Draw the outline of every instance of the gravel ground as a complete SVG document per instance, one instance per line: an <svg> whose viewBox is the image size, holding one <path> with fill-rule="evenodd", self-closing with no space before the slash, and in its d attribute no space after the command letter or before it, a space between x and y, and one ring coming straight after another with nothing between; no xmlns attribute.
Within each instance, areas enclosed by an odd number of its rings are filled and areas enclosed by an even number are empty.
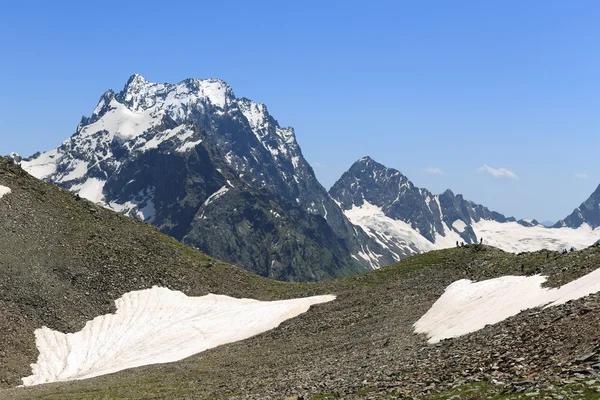
<svg viewBox="0 0 600 400"><path fill-rule="evenodd" d="M475 333L429 346L424 335L414 335L412 326L454 280L464 278L479 280L505 275L540 272L550 276L549 285L559 285L600 267L600 250L590 249L564 255L542 252L514 255L489 247L475 245L414 256L377 271L340 280L298 284L282 283L260 278L185 247L145 225L96 207L24 174L18 167L0 161L0 184L11 187L14 192L0 200L0 388L0 399L56 399L177 398L220 399L455 398L595 398L599 371L600 297L596 295L546 310L530 310ZM88 319L114 310L113 301L127 291L149 287L157 284L198 296L209 292L267 300L328 293L339 295L336 301L312 307L307 313L283 323L279 328L243 341L215 348L175 363L147 366L92 379L9 390L20 382L19 378L30 374L29 364L37 358L33 331L43 325L69 332L79 330Z"/></svg>

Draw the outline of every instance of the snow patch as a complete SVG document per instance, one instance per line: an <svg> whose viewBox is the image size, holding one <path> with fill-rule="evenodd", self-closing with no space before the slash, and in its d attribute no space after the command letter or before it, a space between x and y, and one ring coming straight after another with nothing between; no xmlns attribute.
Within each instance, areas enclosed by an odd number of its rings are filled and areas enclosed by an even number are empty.
<svg viewBox="0 0 600 400"><path fill-rule="evenodd" d="M477 282L464 279L456 281L447 287L444 293L433 305L429 311L414 324L415 332L428 334L429 343L435 343L445 339L459 336L479 330L489 324L495 324L528 309L545 306L549 307L559 305L600 291L600 268L559 288L542 288L541 285L546 281L546 277L537 275L528 277L520 276L508 276Z"/></svg>
<svg viewBox="0 0 600 400"><path fill-rule="evenodd" d="M151 221L154 217L156 213L154 201L155 187L150 187L140 191L133 199L124 203L110 202L107 207L119 213L122 213L130 217L143 221Z"/></svg>
<svg viewBox="0 0 600 400"><path fill-rule="evenodd" d="M82 197L91 201L95 203L101 203L104 197L103 193L103 189L106 181L95 178L88 178L84 183L80 185L76 185L72 186L70 190L77 193Z"/></svg>
<svg viewBox="0 0 600 400"><path fill-rule="evenodd" d="M10 188L2 185L0 185L0 199L6 195L11 193L13 191Z"/></svg>
<svg viewBox="0 0 600 400"><path fill-rule="evenodd" d="M81 160L74 160L71 164L72 170L68 173L60 177L56 182L67 182L73 180L79 179L85 176L88 171L88 167L89 163Z"/></svg>
<svg viewBox="0 0 600 400"><path fill-rule="evenodd" d="M370 203L365 199L360 207L353 205L352 209L343 211L353 224L361 227L370 236L376 240L383 246L392 251L394 247L399 247L405 250L406 254L413 254L419 251L428 251L436 249L435 244L431 242L421 235L406 222L399 220L395 220L386 216L381 208ZM381 237L388 238L388 242L383 242Z"/></svg>
<svg viewBox="0 0 600 400"><path fill-rule="evenodd" d="M226 185L222 187L217 191L207 198L205 202L203 203L203 207L209 205L223 195L228 192L229 189Z"/></svg>
<svg viewBox="0 0 600 400"><path fill-rule="evenodd" d="M33 176L39 179L43 179L51 175L56 172L57 166L57 162L56 158L59 150L55 149L41 154L36 158L30 161L22 161L20 164L23 169Z"/></svg>
<svg viewBox="0 0 600 400"><path fill-rule="evenodd" d="M193 135L193 131L189 129L184 125L172 129L169 129L157 134L145 143L139 150L143 152L153 149L158 148L160 144L173 138L178 137L182 142Z"/></svg>
<svg viewBox="0 0 600 400"><path fill-rule="evenodd" d="M459 220L455 220L452 224L452 227L457 231L461 233L464 232L465 229L467 225L466 224L463 220L457 219Z"/></svg>
<svg viewBox="0 0 600 400"><path fill-rule="evenodd" d="M472 223L472 227L477 237L484 239L484 244L488 244L506 251L515 253L536 251L542 249L547 249L557 251L574 247L579 249L591 246L595 241L600 239L600 228L593 229L586 223L575 229L567 227L555 228L551 228L540 225L525 227L516 222L508 222L502 223L489 220L480 220L480 221Z"/></svg>
<svg viewBox="0 0 600 400"><path fill-rule="evenodd" d="M131 110L126 106L113 99L110 103L110 110L105 113L100 119L93 123L84 127L80 132L82 137L89 136L101 131L107 131L109 140L115 137L119 138L123 140L127 140L138 136L159 123L164 112L159 112L153 109L136 112Z"/></svg>
<svg viewBox="0 0 600 400"><path fill-rule="evenodd" d="M269 302L250 299L238 299L226 296L210 294L202 297L188 297L184 293L159 287L130 292L115 301L117 313L100 316L88 322L80 332L66 334L43 327L35 331L36 345L40 352L37 363L32 365L32 376L22 378L24 387L52 382L85 379L145 365L173 362L223 344L239 341L275 328L284 321L308 311L311 305L333 301L335 296L330 295Z"/></svg>
<svg viewBox="0 0 600 400"><path fill-rule="evenodd" d="M178 152L184 153L195 148L198 144L202 143L202 140L197 140L199 141L190 141L183 144L176 149L177 153Z"/></svg>

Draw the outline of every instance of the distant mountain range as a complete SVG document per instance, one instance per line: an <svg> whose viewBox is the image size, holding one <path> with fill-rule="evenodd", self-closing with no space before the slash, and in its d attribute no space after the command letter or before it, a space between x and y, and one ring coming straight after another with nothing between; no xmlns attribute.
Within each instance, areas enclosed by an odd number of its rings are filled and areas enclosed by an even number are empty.
<svg viewBox="0 0 600 400"><path fill-rule="evenodd" d="M542 249L560 250L574 246L578 248L587 247L600 237L600 230L594 229L600 226L600 188L567 218L558 222L549 228L535 220L516 220L469 201L449 190L435 196L426 189L418 188L396 169L387 168L367 156L357 161L330 189L330 194L340 205L351 222L363 228L373 239L394 253L394 257L398 258L426 251L451 247L461 243L476 243L482 239L487 243L510 252L536 251Z"/></svg>
<svg viewBox="0 0 600 400"><path fill-rule="evenodd" d="M75 193L95 203L151 224L180 241L261 275L282 280L319 280L349 275L383 266L415 253L454 246L457 242L474 243L483 238L486 243L514 252L591 245L600 233L591 230L600 226L599 189L569 216L549 229L535 221L516 220L469 201L449 190L438 195L414 186L407 177L366 157L356 162L328 192L317 180L313 170L303 156L292 128L281 126L268 112L266 106L245 98L237 98L228 83L217 79L188 79L176 84L151 83L139 75L132 75L121 92L107 91L102 95L91 116L82 118L74 134L55 149L25 158L12 152L9 156L31 174Z"/></svg>

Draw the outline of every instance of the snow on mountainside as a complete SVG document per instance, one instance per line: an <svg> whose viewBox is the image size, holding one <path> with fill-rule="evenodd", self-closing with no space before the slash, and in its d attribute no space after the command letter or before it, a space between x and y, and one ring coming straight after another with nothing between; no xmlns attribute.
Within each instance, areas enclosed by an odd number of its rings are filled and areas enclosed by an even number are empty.
<svg viewBox="0 0 600 400"><path fill-rule="evenodd" d="M58 148L32 157L21 162L22 167L35 176L61 185L93 201L106 204L110 207L123 208L124 204L110 204L102 188L110 175L118 171L122 164L118 159L124 151L130 156L158 148L170 142L173 150L179 152L189 151L202 142L200 136L194 129L194 125L201 125L223 150L225 161L255 187L275 187L287 200L295 202L314 214L327 215L336 214L334 205L324 191L316 199L306 195L316 183L312 170L303 157L292 128L283 128L269 115L265 106L245 98L237 99L228 84L218 79L189 79L174 85L150 83L139 75L133 75L123 90L116 95L111 89L103 95L90 118L83 117L76 133ZM257 148L242 132L245 124L262 148ZM220 124L225 117L231 118L226 124Z"/></svg>
<svg viewBox="0 0 600 400"><path fill-rule="evenodd" d="M119 94L109 90L103 94L90 117L83 117L74 134L55 149L23 159L16 154L9 156L32 175L58 185L98 204L155 225L165 233L214 255L263 275L289 280L316 279L345 275L381 266L393 261L392 255L358 228L351 225L341 210L317 180L312 169L303 156L292 128L280 126L263 105L246 98L236 98L228 84L218 79L188 79L176 84L152 83L139 75L133 75ZM310 271L298 273L305 265Z"/></svg>
<svg viewBox="0 0 600 400"><path fill-rule="evenodd" d="M456 242L476 243L483 238L485 243L511 252L534 251L542 249L560 250L572 247L580 248L589 246L600 237L600 231L595 224L584 222L572 227L563 223L560 228L548 228L535 221L515 220L464 199L461 195L455 195L449 190L437 196L425 189L418 188L397 170L388 168L365 156L356 162L330 190L331 196L336 200L352 223L362 227L373 239L394 253L394 257L398 259L408 255L456 246ZM587 214L600 216L600 212ZM599 202L593 202L597 208Z"/></svg>

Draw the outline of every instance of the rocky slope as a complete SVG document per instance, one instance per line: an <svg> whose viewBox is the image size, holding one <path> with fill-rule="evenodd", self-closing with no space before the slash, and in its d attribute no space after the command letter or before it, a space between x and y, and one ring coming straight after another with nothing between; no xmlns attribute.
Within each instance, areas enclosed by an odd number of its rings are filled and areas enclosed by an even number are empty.
<svg viewBox="0 0 600 400"><path fill-rule="evenodd" d="M362 227L370 236L384 247L393 252L396 259L421 252L457 246L457 242L477 243L482 239L487 243L511 252L533 251L544 249L560 250L574 246L578 248L587 247L600 237L600 230L595 230L600 220L600 211L594 195L564 222L560 222L553 228L546 227L536 221L516 220L477 204L447 190L441 194L435 195L426 189L416 187L408 178L398 171L378 163L369 157L364 157L356 162L330 189L330 194L338 203L346 215L353 223Z"/></svg>
<svg viewBox="0 0 600 400"><path fill-rule="evenodd" d="M139 75L133 75L119 94L109 90L102 97L90 117L83 117L75 133L58 148L23 159L14 153L10 156L32 175L62 187L96 203L157 226L161 231L200 249L262 275L285 280L315 280L347 275L390 263L393 257L360 229L353 227L316 178L312 169L303 156L292 129L281 127L264 106L245 98L236 98L228 84L218 79L189 79L176 84L152 84Z"/></svg>
<svg viewBox="0 0 600 400"><path fill-rule="evenodd" d="M600 379L597 365L600 318L597 295L546 310L529 311L475 333L429 346L424 335L414 335L413 324L429 309L450 283L463 278L479 280L500 276L539 273L550 276L549 285L561 285L600 267L600 250L594 248L562 256L544 252L514 255L486 246L475 245L418 255L377 271L343 279L317 283L286 283L265 279L213 259L158 232L155 228L99 207L64 190L35 179L11 163L0 161L0 185L12 189L0 198L0 333L0 398L20 399L41 398L250 398L259 399L284 398L301 394L307 398L371 398L428 397L464 388L467 399L471 390L487 391L482 397L519 392L526 394L553 388L565 398L581 389L572 385ZM221 346L174 363L147 366L87 380L14 389L21 377L28 376L38 353L35 345L34 330L43 326L66 332L78 331L90 319L115 310L113 301L131 290L147 288L158 285L196 296L211 293L268 300L332 293L338 296L335 301L317 306L273 330L243 341ZM592 383L585 390L595 390Z"/></svg>

